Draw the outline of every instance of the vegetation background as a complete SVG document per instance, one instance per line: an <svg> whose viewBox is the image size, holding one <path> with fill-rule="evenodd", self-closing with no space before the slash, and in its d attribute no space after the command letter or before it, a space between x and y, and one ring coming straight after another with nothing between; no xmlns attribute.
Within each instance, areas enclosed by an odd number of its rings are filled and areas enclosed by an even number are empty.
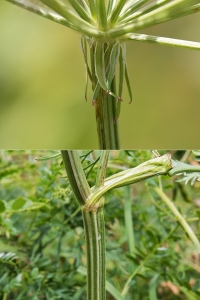
<svg viewBox="0 0 200 300"><path fill-rule="evenodd" d="M49 151L0 151L0 158L0 292L0 299L4 300L43 299L53 300L57 299L82 300L86 299L86 278L84 274L86 263L83 224L82 216L67 180L64 168L59 157L50 160L40 161L35 160L55 152ZM186 185L182 182L177 182L180 176L173 177L164 176L152 178L130 186L116 189L106 193L105 213L106 229L106 257L107 279L120 293L130 275L135 271L126 300L198 300L200 296L199 261L199 256L194 246L171 212L153 190L154 187L162 187L164 191L170 198L188 222L199 239L200 213L200 182L196 181L191 187L191 181ZM136 166L152 157L151 151L111 151L106 177L123 169ZM97 167L95 162L99 155L99 150L86 156L83 164L90 186L94 186ZM161 151L161 154L171 153L173 159L185 160L191 164L198 164L193 154L187 151ZM125 205L130 205L133 228L125 220ZM111 294L107 292L107 300L121 300L120 296L114 298ZM88 151L79 151L80 155L86 155Z"/></svg>
<svg viewBox="0 0 200 300"><path fill-rule="evenodd" d="M78 34L62 26L44 19L1 0L0 7L0 137L0 147L9 149L58 148L79 149L90 148L94 149L98 147L96 132L95 114L91 104L92 93L89 86L88 104L84 101L85 78L85 68L79 42ZM198 136L200 88L199 82L200 74L200 52L136 42L128 42L127 47L129 73L134 97L133 103L128 105L129 99L126 89L123 97L124 101L120 118L121 142L121 147L125 149L160 148L196 148L200 147L199 141L194 137ZM199 13L156 26L140 32L156 35L196 41L200 41L199 33L200 19Z"/></svg>

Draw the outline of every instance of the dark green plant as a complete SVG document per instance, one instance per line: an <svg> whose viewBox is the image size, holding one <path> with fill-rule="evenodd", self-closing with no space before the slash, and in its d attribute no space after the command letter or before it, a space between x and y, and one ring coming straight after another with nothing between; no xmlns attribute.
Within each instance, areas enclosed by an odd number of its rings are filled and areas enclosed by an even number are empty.
<svg viewBox="0 0 200 300"><path fill-rule="evenodd" d="M38 1L30 0L6 0L41 16L65 26L81 34L81 46L83 53L88 78L91 82L93 93L92 105L95 105L95 110L99 145L100 149L119 149L120 147L118 128L118 120L120 112L124 82L126 82L128 89L131 103L132 99L131 84L129 80L126 58L126 42L132 40L186 48L200 50L200 43L148 35L137 33L138 30L142 29L181 17L198 12L200 9L200 4L199 0L161 0L157 1L139 0L65 0L42 0ZM116 78L116 68L119 64L119 77L117 82ZM87 83L86 85L86 99L87 97Z"/></svg>

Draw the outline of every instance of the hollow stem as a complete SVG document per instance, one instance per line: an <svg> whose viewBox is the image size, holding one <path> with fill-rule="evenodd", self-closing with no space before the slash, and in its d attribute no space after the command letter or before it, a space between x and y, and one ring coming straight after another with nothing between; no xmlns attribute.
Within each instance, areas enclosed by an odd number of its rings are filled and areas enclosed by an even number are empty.
<svg viewBox="0 0 200 300"><path fill-rule="evenodd" d="M107 96L105 91L102 88L99 93L99 96L97 100L96 98L95 105L95 109L96 119L97 129L99 144L100 149L119 149L120 147L119 137L118 122L114 122L117 113L116 112L116 101L120 101L118 100L117 100L113 97L109 95ZM111 87L112 91L116 94L115 79L114 77Z"/></svg>
<svg viewBox="0 0 200 300"><path fill-rule="evenodd" d="M105 255L105 226L104 219L103 206L96 211L89 211L83 210L83 215L85 234L86 245L87 261L87 289L88 293L87 298L89 300L106 300L106 278ZM102 205L104 201L102 197L101 201Z"/></svg>
<svg viewBox="0 0 200 300"><path fill-rule="evenodd" d="M90 195L90 188L89 186L82 167L80 157L79 159L78 151L68 150L62 150L61 152L63 159L64 165L67 173L68 179L69 181L75 196L80 206L82 206L85 204L86 200Z"/></svg>
<svg viewBox="0 0 200 300"><path fill-rule="evenodd" d="M105 245L105 228L103 207L105 198L101 197L96 205L89 211L84 205L90 195L91 191L84 173L80 158L77 151L63 150L61 152L64 164L70 184L80 208L82 208L82 212L84 224L86 245L87 267L87 300L106 300L106 278L105 255L106 248ZM98 187L103 185L108 159L109 151L102 151L100 161L96 185Z"/></svg>

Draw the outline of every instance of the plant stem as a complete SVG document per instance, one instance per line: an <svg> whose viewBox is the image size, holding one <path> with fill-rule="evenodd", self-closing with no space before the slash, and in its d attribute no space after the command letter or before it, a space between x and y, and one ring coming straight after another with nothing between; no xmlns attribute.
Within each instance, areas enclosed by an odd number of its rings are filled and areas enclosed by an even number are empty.
<svg viewBox="0 0 200 300"><path fill-rule="evenodd" d="M106 177L106 171L108 160L109 155L110 151L108 150L104 150L106 151L101 151L101 153L98 169L96 177L95 189L97 189L102 186L104 185L105 175Z"/></svg>
<svg viewBox="0 0 200 300"><path fill-rule="evenodd" d="M125 170L126 171L119 172L105 179L104 185L97 190L92 189L90 196L85 205L89 211L94 205L96 205L101 197L110 189L124 186L138 182L154 176L165 174L172 168L171 160L170 156L166 154L160 157L155 158L145 162L137 166L137 167Z"/></svg>
<svg viewBox="0 0 200 300"><path fill-rule="evenodd" d="M61 152L63 159L64 164L70 184L77 200L80 206L83 206L85 203L90 194L90 188L89 186L82 167L80 157L79 159L78 151L68 150L61 150Z"/></svg>
<svg viewBox="0 0 200 300"><path fill-rule="evenodd" d="M99 148L103 150L110 149L114 149L116 150L120 148L119 139L118 125L118 121L114 123L117 113L117 99L111 96L106 94L106 91L100 88L97 99L96 98L94 104L96 117L97 131L99 144ZM95 46L94 44L90 46L91 73L92 75L92 87L93 91L94 91L98 81L96 76L95 67ZM115 75L110 86L112 92L116 95L116 88ZM110 49L107 51L111 51L111 47Z"/></svg>
<svg viewBox="0 0 200 300"><path fill-rule="evenodd" d="M100 198L96 206L95 206L89 211L84 205L91 193L91 191L84 173L80 158L77 151L63 150L61 151L65 167L71 187L82 210L85 232L87 262L87 300L106 300L106 280L105 253L106 249L105 244L105 228L103 208L104 202L104 197ZM108 160L109 151L102 151L101 154L100 163L98 173L98 177L96 181L97 188L103 184Z"/></svg>
<svg viewBox="0 0 200 300"><path fill-rule="evenodd" d="M100 300L105 300L106 298L106 263L105 258L106 252L105 233L105 226L104 215L103 206L98 210L97 214L98 228L99 234L98 238L99 254L99 274L100 274L99 278L100 282L99 281L100 291Z"/></svg>
<svg viewBox="0 0 200 300"><path fill-rule="evenodd" d="M125 198L124 207L124 217L126 230L128 242L129 247L129 251L133 256L135 251L135 247L134 234L133 228L132 213L131 199L130 192L130 186L125 186L127 187L124 187L125 192L124 193L124 200Z"/></svg>
<svg viewBox="0 0 200 300"><path fill-rule="evenodd" d="M107 96L105 91L102 88L99 93L99 96L97 100L96 98L95 105L96 120L98 136L99 144L100 149L114 149L116 150L120 148L119 139L118 125L118 121L114 122L116 115L116 101L120 101L114 98L110 95ZM112 92L116 94L115 77L112 82L111 87Z"/></svg>
<svg viewBox="0 0 200 300"><path fill-rule="evenodd" d="M103 206L96 211L89 211L83 210L83 216L85 232L86 247L87 259L87 289L88 293L87 298L89 300L106 300L106 290L105 285L106 287L105 254L105 227L103 210ZM102 202L104 201L102 197Z"/></svg>
<svg viewBox="0 0 200 300"><path fill-rule="evenodd" d="M178 210L173 203L165 194L161 189L157 188L155 188L155 190L157 193L165 203L170 209L174 215L175 215L177 220L181 225L190 238L191 240L194 244L199 252L200 252L200 245L199 241L196 236L194 232L185 219Z"/></svg>
<svg viewBox="0 0 200 300"><path fill-rule="evenodd" d="M171 38L161 37L143 34L134 33L134 34L127 35L127 39L128 38L131 40L135 40L141 42L146 42L169 46L175 47L179 47L194 50L200 50L200 43L198 42L194 42L176 39Z"/></svg>
<svg viewBox="0 0 200 300"><path fill-rule="evenodd" d="M176 161L172 161L173 163L173 168L169 171L168 175L171 176L181 173L188 172L188 173L195 172L200 172L200 166L195 166L180 162Z"/></svg>

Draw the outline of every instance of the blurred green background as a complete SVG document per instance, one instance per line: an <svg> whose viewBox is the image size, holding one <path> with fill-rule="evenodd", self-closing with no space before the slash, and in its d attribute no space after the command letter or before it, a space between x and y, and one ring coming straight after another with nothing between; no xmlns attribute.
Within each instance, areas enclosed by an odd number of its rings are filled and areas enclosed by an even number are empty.
<svg viewBox="0 0 200 300"><path fill-rule="evenodd" d="M84 98L85 78L85 71L83 59L80 47L78 34L62 26L35 15L2 0L0 6L0 148L66 148L71 149L98 148L96 133L95 113L91 103L92 95L90 91L87 103ZM129 42L127 46L128 63L131 83L134 97L132 104L128 106L129 98L125 89L120 120L121 148L137 149L142 148L200 148L199 131L200 120L199 116L200 100L200 52L136 42ZM199 31L200 25L199 13L190 16L144 30L141 32L157 35L196 41L200 41Z"/></svg>

